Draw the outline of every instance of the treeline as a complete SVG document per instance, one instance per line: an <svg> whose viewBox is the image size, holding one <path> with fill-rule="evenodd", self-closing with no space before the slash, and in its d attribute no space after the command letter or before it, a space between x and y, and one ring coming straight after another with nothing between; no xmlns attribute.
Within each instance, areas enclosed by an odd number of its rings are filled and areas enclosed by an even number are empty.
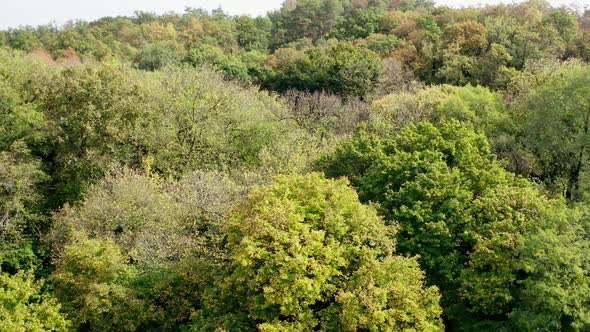
<svg viewBox="0 0 590 332"><path fill-rule="evenodd" d="M131 63L139 69L155 70L167 65L185 63L197 66L208 64L222 72L226 78L256 84L270 90L283 92L292 89L311 91L329 91L342 96L365 97L389 93L392 87L401 89L412 76L427 84L481 85L500 90L530 61L545 59L590 59L590 15L565 8L553 8L544 0L532 0L518 4L459 9L435 6L428 0L301 0L285 2L282 8L263 17L229 16L220 9L209 12L199 9L187 8L184 14L169 13L161 15L139 12L133 17L108 17L92 22L72 22L60 27L52 25L19 28L0 32L0 45L35 53L40 57L61 62L120 61Z"/></svg>
<svg viewBox="0 0 590 332"><path fill-rule="evenodd" d="M520 4L458 9L436 7L427 1L360 1L308 0L286 1L280 10L255 18L189 9L183 15L139 13L133 18L108 18L56 27L21 28L4 32L0 51L0 331L584 331L590 329L590 113L589 16L534 0Z"/></svg>

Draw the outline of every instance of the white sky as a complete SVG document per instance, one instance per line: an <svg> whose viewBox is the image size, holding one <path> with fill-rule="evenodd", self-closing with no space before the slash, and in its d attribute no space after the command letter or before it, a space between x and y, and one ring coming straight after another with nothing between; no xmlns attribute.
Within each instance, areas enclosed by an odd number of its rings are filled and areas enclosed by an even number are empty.
<svg viewBox="0 0 590 332"><path fill-rule="evenodd" d="M231 14L239 14L262 15L268 11L279 7L283 0L0 0L0 29L5 29L9 27L17 27L21 25L30 25L34 26L54 22L61 25L68 20L72 19L93 20L105 16L132 15L136 10L140 10L161 13L168 11L183 12L185 7L202 7L210 10L220 7ZM436 0L440 5L463 6L485 4L492 4L502 2L513 2L509 0ZM590 6L590 0L549 0L553 5L574 4L581 7Z"/></svg>

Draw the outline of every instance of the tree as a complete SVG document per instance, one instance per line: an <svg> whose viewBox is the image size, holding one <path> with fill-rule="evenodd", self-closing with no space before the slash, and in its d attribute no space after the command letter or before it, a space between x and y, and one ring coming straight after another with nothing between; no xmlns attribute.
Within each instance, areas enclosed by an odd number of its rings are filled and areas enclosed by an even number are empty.
<svg viewBox="0 0 590 332"><path fill-rule="evenodd" d="M30 51L40 46L38 41L34 33L31 28L23 29L14 31L10 31L8 37L8 42L11 47L19 50Z"/></svg>
<svg viewBox="0 0 590 332"><path fill-rule="evenodd" d="M350 39L365 38L372 34L377 32L379 27L379 16L375 10L367 9L357 9L350 15L348 17L337 24L334 29L335 30L334 34L337 38L344 39Z"/></svg>
<svg viewBox="0 0 590 332"><path fill-rule="evenodd" d="M282 9L268 15L273 22L273 39L274 49L282 46L289 42L302 38L318 39L330 33L339 20L344 8L341 1L337 0L303 0L299 1L284 1Z"/></svg>
<svg viewBox="0 0 590 332"><path fill-rule="evenodd" d="M180 63L180 57L176 49L175 49L170 45L162 43L155 44L151 44L144 47L138 55L135 61L139 69L154 71L162 68L167 65L172 65Z"/></svg>
<svg viewBox="0 0 590 332"><path fill-rule="evenodd" d="M190 50L187 55L185 61L195 66L199 66L210 65L222 72L226 79L245 82L249 82L251 78L248 71L249 69L246 64L241 61L241 59L235 56L226 55L223 50L217 47L209 45L201 45Z"/></svg>
<svg viewBox="0 0 590 332"><path fill-rule="evenodd" d="M44 174L40 169L40 162L31 156L23 141L17 141L11 147L9 151L0 152L0 237L20 237L28 227L35 228L34 225L28 224L29 220L34 219L34 204L38 202L39 198L36 186L44 179Z"/></svg>
<svg viewBox="0 0 590 332"><path fill-rule="evenodd" d="M490 15L484 19L484 25L488 31L488 39L491 44L495 44L502 45L508 52L511 58L509 65L520 70L524 68L527 63L532 60L551 59L560 58L565 54L566 46L565 42L560 38L558 30L550 24L543 23L543 13L548 11L549 4L544 1L529 1L509 6L497 8L501 12L496 15Z"/></svg>
<svg viewBox="0 0 590 332"><path fill-rule="evenodd" d="M114 161L130 165L141 165L148 142L144 139L152 135L153 118L149 115L154 105L148 82L142 81L130 70L117 69L105 64L77 66L52 70L33 82L31 89L38 104L38 108L45 118L46 143L39 149L45 165L51 174L51 182L44 189L50 207L60 207L63 203L79 200L83 191L91 184L103 176ZM44 84L45 80L51 81L53 84Z"/></svg>
<svg viewBox="0 0 590 332"><path fill-rule="evenodd" d="M27 272L21 271L14 275L9 275L5 273L0 273L0 331L28 332L29 331L54 331L58 332L70 330L70 323L61 311L61 305L52 297L47 294L42 293L41 289L43 285L43 281L35 281L34 277L32 272Z"/></svg>
<svg viewBox="0 0 590 332"><path fill-rule="evenodd" d="M359 203L355 191L349 187L346 180L327 180L317 173L303 176L282 176L275 178L271 185L253 190L246 201L232 213L228 230L228 240L231 262L222 292L228 299L221 302L228 307L219 321L219 326L230 330L236 328L267 331L320 329L353 331L367 329L400 331L408 329L435 331L442 328L439 317L437 289L424 287L424 279L414 259L392 255L396 245L389 236L395 232L395 225L386 226L377 216L374 209ZM204 317L199 321L203 324L215 318Z"/></svg>
<svg viewBox="0 0 590 332"><path fill-rule="evenodd" d="M581 180L583 175L587 173L590 154L590 106L589 93L590 66L577 61L572 61L561 64L534 67L529 70L516 81L515 90L519 94L514 104L514 118L519 127L518 140L536 159L530 170L530 175L541 180L552 189L570 199L580 199L588 189Z"/></svg>
<svg viewBox="0 0 590 332"><path fill-rule="evenodd" d="M485 26L474 21L469 21L452 24L446 27L444 36L445 48L443 52L443 65L435 75L444 82L459 85L471 84L475 85L480 84L494 89L505 87L516 70L508 67L513 59L505 45L501 44L498 36L493 32L488 32Z"/></svg>
<svg viewBox="0 0 590 332"><path fill-rule="evenodd" d="M269 18L263 17L251 18L247 16L241 16L236 18L235 18L238 42L240 47L246 51L258 50L265 51L268 49L270 34L272 27L272 23Z"/></svg>
<svg viewBox="0 0 590 332"><path fill-rule="evenodd" d="M496 313L509 311L508 320L503 326L505 330L560 330L583 331L590 327L588 304L590 303L590 275L587 271L589 242L587 227L588 214L578 207L570 208L561 201L549 201L530 189L503 188L479 201L482 211L489 211L477 219L482 239L472 254L469 268L464 271L462 290L476 296L466 298L474 308L478 308L480 312ZM489 217L498 218L498 222L490 222ZM500 220L513 219L512 224ZM494 210L500 213L489 213Z"/></svg>
<svg viewBox="0 0 590 332"><path fill-rule="evenodd" d="M8 36L7 32L3 31L0 31L0 48L4 48L8 47Z"/></svg>
<svg viewBox="0 0 590 332"><path fill-rule="evenodd" d="M576 52L580 58L586 61L590 60L590 10L586 9L583 15L579 18L578 35L576 39Z"/></svg>
<svg viewBox="0 0 590 332"><path fill-rule="evenodd" d="M328 89L336 94L346 97L357 97L362 99L368 97L375 89L380 77L381 69L381 61L377 54L369 50L353 46L349 44L339 44L332 47L327 54L328 58L333 60L328 65L325 72Z"/></svg>
<svg viewBox="0 0 590 332"><path fill-rule="evenodd" d="M55 295L64 305L64 310L73 320L76 327L91 330L114 331L134 331L149 317L150 309L143 300L138 297L138 293L129 286L136 272L132 267L126 264L126 259L112 240L87 239L83 234L79 234L77 239L72 243L64 247L60 257L56 262L56 269L50 277L55 289Z"/></svg>
<svg viewBox="0 0 590 332"><path fill-rule="evenodd" d="M84 202L74 207L67 206L56 214L52 231L45 239L51 247L56 266L52 279L57 294L80 328L99 330L138 330L165 329L176 330L189 321L191 314L201 308L205 291L214 287L215 276L228 259L227 251L223 247L226 223L225 216L243 196L242 188L222 173L197 171L178 181L167 181L156 176L144 175L124 168L108 176L86 193Z"/></svg>
<svg viewBox="0 0 590 332"><path fill-rule="evenodd" d="M283 104L276 97L252 87L242 87L224 80L217 74L205 68L200 69L184 68L168 68L159 80L162 110L159 114L163 117L159 132L155 134L154 145L159 147L153 152L154 168L166 174L180 175L198 169L213 169L217 170L230 169L262 169L271 173L299 166L299 162L288 152L299 149L298 141L299 131L290 126L290 121L286 120L287 111Z"/></svg>
<svg viewBox="0 0 590 332"><path fill-rule="evenodd" d="M177 35L176 30L173 24L169 23L162 24L158 21L150 21L152 22L142 23L141 27L144 37L148 42L172 42L177 39Z"/></svg>
<svg viewBox="0 0 590 332"><path fill-rule="evenodd" d="M565 46L565 50L564 55L567 56L572 54L573 43L576 37L577 32L576 27L578 23L577 18L575 14L562 9L552 11L548 16L544 17L544 24L548 25L556 30L560 40Z"/></svg>
<svg viewBox="0 0 590 332"><path fill-rule="evenodd" d="M41 140L43 135L44 117L34 104L30 102L25 94L19 88L20 83L18 78L14 79L7 78L0 80L0 150L8 150L12 143L18 140L24 139L31 143L35 143ZM12 63L11 70L18 71L19 69L15 68L18 64ZM5 71L1 68L0 71Z"/></svg>
<svg viewBox="0 0 590 332"><path fill-rule="evenodd" d="M0 270L4 272L15 273L20 270L34 268L39 261L34 252L31 242L37 240L47 227L46 221L40 215L38 205L42 199L37 186L47 178L40 168L40 161L31 155L24 142L16 141L11 146L9 150L0 152Z"/></svg>
<svg viewBox="0 0 590 332"><path fill-rule="evenodd" d="M264 83L265 87L281 92L293 89L304 91L319 91L324 90L329 91L346 99L368 99L377 87L381 71L381 59L375 52L346 42L336 42L324 47L315 47L302 52L291 49L283 49L276 52L270 60L273 71Z"/></svg>
<svg viewBox="0 0 590 332"><path fill-rule="evenodd" d="M328 141L334 137L343 136L353 133L356 129L363 121L367 114L369 106L363 103L355 101L344 101L337 96L323 92L316 92L312 93L303 91L289 90L283 95L287 100L290 111L290 115L296 124L313 136Z"/></svg>
<svg viewBox="0 0 590 332"><path fill-rule="evenodd" d="M512 134L513 126L512 120L507 112L501 95L481 86L469 86L459 87L448 85L442 85L409 92L394 93L373 102L371 129L376 131L381 135L391 136L396 134L402 128L412 123L416 124L422 120L428 120L434 123L447 120L457 120L473 125L475 130L486 134L490 142L493 151L497 153L503 149L507 136Z"/></svg>
<svg viewBox="0 0 590 332"><path fill-rule="evenodd" d="M466 55L480 55L484 52L488 45L487 34L486 28L481 24L474 21L468 21L466 22L457 23L447 26L445 29L443 38L447 44L456 43L459 48L460 53Z"/></svg>
<svg viewBox="0 0 590 332"><path fill-rule="evenodd" d="M112 239L124 256L129 257L135 266L144 270L152 270L175 264L188 257L213 257L218 260L221 253L217 247L224 221L223 215L231 209L240 196L241 188L221 173L196 171L186 176L178 183L166 181L155 176L143 175L127 169L123 169L109 175L99 183L88 190L85 201L78 207L66 207L56 216L52 232L49 239L55 251L60 252L62 247L75 240L75 234L81 232L92 238L105 239Z"/></svg>
<svg viewBox="0 0 590 332"><path fill-rule="evenodd" d="M318 167L332 177L349 176L358 189L362 201L379 203L379 213L391 222L399 222L400 230L397 234L398 246L401 253L420 256L420 262L430 282L440 287L447 320L446 328L472 330L511 329L543 325L551 317L556 317L555 329L587 327L585 303L590 299L587 295L588 275L575 267L584 265L587 236L579 229L580 221L567 221L558 213L556 217L551 213L568 210L561 203L549 200L527 182L504 170L491 154L485 137L475 133L470 127L454 121L441 121L436 127L429 123L408 126L395 136L383 139L373 135L361 135L351 142L343 143L334 153L321 161ZM532 294L542 292L545 287L555 290L546 292L538 307L534 308L526 304ZM548 250L543 241L563 241L563 249ZM544 252L549 256L546 268L533 262ZM573 268L558 270L555 266L565 259ZM565 305L559 296L567 296L575 304Z"/></svg>
<svg viewBox="0 0 590 332"><path fill-rule="evenodd" d="M374 33L367 36L365 40L367 48L377 53L383 57L390 55L401 43L401 42L396 36L392 35L386 35L378 33Z"/></svg>

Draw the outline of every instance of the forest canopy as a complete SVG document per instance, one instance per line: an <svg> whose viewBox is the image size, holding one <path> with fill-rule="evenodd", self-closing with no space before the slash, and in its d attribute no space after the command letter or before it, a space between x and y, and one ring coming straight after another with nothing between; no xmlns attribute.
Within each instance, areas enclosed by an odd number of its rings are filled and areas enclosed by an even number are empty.
<svg viewBox="0 0 590 332"><path fill-rule="evenodd" d="M286 0L280 8L258 18L188 7L183 13L136 12L134 16L105 17L91 22L73 21L61 26L21 27L0 31L0 331L590 331L590 10L553 6L542 0L464 8L441 7L428 0Z"/></svg>

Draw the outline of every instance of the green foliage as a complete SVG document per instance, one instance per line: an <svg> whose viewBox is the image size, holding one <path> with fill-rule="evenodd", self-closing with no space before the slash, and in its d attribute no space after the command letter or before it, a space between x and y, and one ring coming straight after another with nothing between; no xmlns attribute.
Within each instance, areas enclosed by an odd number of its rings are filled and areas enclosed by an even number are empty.
<svg viewBox="0 0 590 332"><path fill-rule="evenodd" d="M2 80L0 83L0 150L7 150L12 143L17 140L24 139L30 142L39 140L41 135L44 124L44 119L43 114L39 112L33 104L27 101L17 88L13 87L18 83L12 80Z"/></svg>
<svg viewBox="0 0 590 332"><path fill-rule="evenodd" d="M328 89L337 94L347 97L357 97L362 98L368 96L374 90L380 74L380 59L376 54L369 50L362 49L348 44L340 44L331 48L327 55L334 62L329 64L325 71Z"/></svg>
<svg viewBox="0 0 590 332"><path fill-rule="evenodd" d="M472 262L464 277L464 284L468 290L473 290L477 297L472 300L472 304L488 312L502 308L510 310L508 327L512 330L536 330L541 329L583 331L590 326L588 307L590 280L586 269L588 253L588 234L584 229L587 224L587 217L577 209L569 209L562 203L549 203L530 190L522 191L507 188L482 201L487 211L501 211L496 218L511 215L513 220L521 220L511 228L509 224L496 222L487 226L481 221L484 230L481 234L490 239L482 240L472 255ZM485 268L488 272L482 278L474 279L474 272ZM509 198L497 200L503 196ZM534 219L526 221L526 217ZM480 219L489 222L487 218Z"/></svg>
<svg viewBox="0 0 590 332"><path fill-rule="evenodd" d="M273 45L277 48L295 40L306 37L313 39L318 39L326 35L332 31L344 9L342 1L336 0L303 0L301 1L285 1L282 8L278 11L269 14L269 17L273 23L272 37Z"/></svg>
<svg viewBox="0 0 590 332"><path fill-rule="evenodd" d="M160 127L156 144L164 144L154 155L153 167L167 174L179 174L197 169L255 169L263 166L270 173L288 171L300 167L300 163L290 151L301 149L297 144L298 131L291 127L288 121L283 120L286 116L286 110L282 102L275 97L254 88L246 88L224 81L217 74L205 69L200 70L184 68L180 69L170 68L163 72L159 81L161 85L163 122Z"/></svg>
<svg viewBox="0 0 590 332"><path fill-rule="evenodd" d="M31 29L23 29L16 31L10 31L8 35L8 43L12 48L26 51L30 51L40 46L39 42L34 33Z"/></svg>
<svg viewBox="0 0 590 332"><path fill-rule="evenodd" d="M188 8L182 13L147 13L22 28L0 32L0 331L309 331L590 331L590 212L589 105L590 13L565 7L553 8L544 0L463 8L436 6L429 0L286 0L281 8L261 17L233 16L223 11ZM354 188L345 179L331 180L310 171L316 168L333 178L347 176Z"/></svg>
<svg viewBox="0 0 590 332"><path fill-rule="evenodd" d="M445 28L446 49L443 53L443 65L436 74L441 81L457 85L474 84L479 84L495 88L503 88L514 74L508 66L513 59L513 55L511 55L504 45L500 44L493 32L488 31L486 26L474 21L451 24Z"/></svg>
<svg viewBox="0 0 590 332"><path fill-rule="evenodd" d="M0 245L0 268L3 273L15 274L20 271L32 270L40 266L40 258L32 242L27 239L14 238L14 234L8 234L13 237L8 237L4 233L2 242Z"/></svg>
<svg viewBox="0 0 590 332"><path fill-rule="evenodd" d="M180 57L177 53L175 49L168 45L162 44L151 44L144 47L138 55L136 60L136 64L139 69L148 70L156 70L168 65L178 64L180 61Z"/></svg>
<svg viewBox="0 0 590 332"><path fill-rule="evenodd" d="M324 329L333 330L383 329L395 331L410 329L433 331L440 330L438 296L435 288L424 288L422 275L414 259L393 255L395 244L390 237L395 231L395 225L387 226L378 218L374 209L360 204L356 195L345 180L333 181L315 173L305 176L284 176L275 178L271 185L253 190L246 201L232 213L228 230L228 245L232 259L222 292L227 299L222 301L227 308L219 323L224 329L258 329L263 331ZM204 316L199 325L211 319ZM375 276L367 271L376 271Z"/></svg>
<svg viewBox="0 0 590 332"><path fill-rule="evenodd" d="M80 207L65 207L56 218L50 240L55 248L71 242L79 231L93 237L113 240L124 255L133 261L136 266L146 269L154 269L178 262L185 258L194 256L219 258L222 254L217 247L224 220L223 216L240 196L240 187L221 174L198 171L186 177L178 183L170 183L156 177L141 175L129 170L120 170L106 178L87 192L85 202Z"/></svg>
<svg viewBox="0 0 590 332"><path fill-rule="evenodd" d="M516 5L512 10L501 15L493 16L485 18L484 23L488 31L490 38L490 42L504 46L512 58L509 65L518 69L522 69L528 61L549 58L549 59L557 57L565 52L565 45L559 36L558 31L549 25L543 23L543 12L547 9L542 7L547 3L531 1Z"/></svg>
<svg viewBox="0 0 590 332"><path fill-rule="evenodd" d="M432 320L442 312L437 302L438 295L431 286L424 291L423 277L415 272L420 269L416 261L400 256L389 256L380 261L374 261L360 268L353 276L349 288L338 295L338 302L342 303L342 312L340 316L343 330L350 331L366 330L373 331L389 330L394 331L416 330L425 331L438 331L442 329L440 321Z"/></svg>
<svg viewBox="0 0 590 332"><path fill-rule="evenodd" d="M374 34L369 34L366 39L367 48L381 55L382 56L386 56L392 53L396 47L400 44L400 40L396 36L392 35Z"/></svg>
<svg viewBox="0 0 590 332"><path fill-rule="evenodd" d="M226 78L230 80L241 81L246 82L250 80L250 77L248 71L248 66L241 59L234 56L227 56L222 49L214 46L206 45L201 45L190 50L185 61L193 65L194 66L211 65L223 73Z"/></svg>
<svg viewBox="0 0 590 332"><path fill-rule="evenodd" d="M245 16L240 16L235 19L236 29L238 32L237 38L240 47L246 51L259 50L268 50L270 34L272 27L272 22L267 18L262 17L252 18Z"/></svg>
<svg viewBox="0 0 590 332"><path fill-rule="evenodd" d="M387 139L364 135L340 146L333 155L323 159L318 166L330 176L349 176L358 190L362 200L379 203L381 213L387 220L399 222L398 247L401 252L420 256L420 262L427 274L429 281L441 288L442 298L450 326L468 330L507 327L528 329L534 326L542 326L552 319L555 329L568 328L582 329L587 326L585 305L552 306L552 296L559 298L560 291L568 294L579 303L586 303L587 273L583 272L576 277L576 266L583 266L587 237L579 234L578 221L564 222L551 215L555 212L568 210L563 206L549 201L528 184L502 169L490 152L486 138L473 132L470 127L456 122L441 121L436 127L428 123L408 126L397 135ZM569 260L573 270L552 270L549 262L546 268L536 262L541 249L533 249L545 241L562 241L564 249L570 253L570 258L562 257L558 249L545 252L550 261ZM556 290L555 295L544 294L537 307L527 305L528 297L541 291L545 286ZM544 236L555 236L561 240L551 239ZM538 268L540 273L528 273Z"/></svg>
<svg viewBox="0 0 590 332"><path fill-rule="evenodd" d="M51 277L57 294L66 305L69 313L83 312L75 322L82 328L97 330L176 329L188 321L192 313L200 306L204 289L209 287L220 263L228 259L223 247L225 222L224 216L242 195L242 188L220 173L196 172L176 183L122 169L90 189L83 204L78 207L66 207L56 216L53 231L47 239L57 256L56 270Z"/></svg>
<svg viewBox="0 0 590 332"><path fill-rule="evenodd" d="M447 120L456 120L470 124L478 131L486 134L491 143L493 150L498 151L507 139L505 136L513 130L512 120L507 113L503 100L499 94L481 86L469 86L459 87L447 85L442 85L419 90L412 92L405 92L389 95L373 102L373 129L381 135L394 135L407 125L426 119L434 123Z"/></svg>
<svg viewBox="0 0 590 332"><path fill-rule="evenodd" d="M367 98L375 89L379 79L381 61L377 54L370 50L347 43L334 43L325 48L312 48L304 52L297 51L292 49L285 49L277 51L271 60L273 70L264 83L265 87L282 92L292 89L311 91L328 91L346 98Z"/></svg>
<svg viewBox="0 0 590 332"><path fill-rule="evenodd" d="M353 14L348 17L337 25L336 24L334 36L340 39L346 39L367 38L368 36L377 32L379 27L379 15L375 11L366 9L358 9L353 12Z"/></svg>
<svg viewBox="0 0 590 332"><path fill-rule="evenodd" d="M39 213L38 205L41 199L38 188L39 184L47 177L40 169L40 162L31 155L24 142L18 140L12 144L9 150L0 152L0 272L15 273L20 270L29 270L39 265L39 259L35 254L32 242L47 228L46 221Z"/></svg>
<svg viewBox="0 0 590 332"><path fill-rule="evenodd" d="M39 161L32 157L24 142L18 141L11 146L9 151L0 152L0 238L5 241L12 238L21 238L26 231L33 232L37 231L33 222L35 220L34 205L39 201L39 197L36 186L44 179L44 174L40 169L40 165Z"/></svg>
<svg viewBox="0 0 590 332"><path fill-rule="evenodd" d="M453 9L444 7L435 7L432 1L392 1L310 0L300 1L286 0L281 8L262 17L231 16L221 10L187 9L184 14L168 13L161 15L140 12L136 17L103 18L91 23L81 21L71 22L61 27L47 25L36 28L29 27L1 32L10 48L37 53L43 50L61 62L79 62L90 58L102 61L120 60L133 63L139 68L152 71L185 60L193 64L203 60L224 72L228 78L246 82L256 82L268 88L277 88L277 82L270 84L265 78L272 66L259 64L264 69L251 67L240 59L242 53L252 52L273 53L294 43L305 43L311 46L320 46L329 38L352 41L356 44L363 45L385 57L393 55L426 83L479 84L496 89L505 88L512 76L532 60L579 57L588 55L585 18L570 8L552 8L542 1L532 1L516 4L490 6L486 9L476 8ZM290 88L302 88L290 83Z"/></svg>
<svg viewBox="0 0 590 332"><path fill-rule="evenodd" d="M45 84L41 81L35 81L33 91L46 120L46 131L49 142L44 146L42 151L52 175L52 182L48 189L52 206L59 206L65 202L79 199L86 186L100 178L114 161L136 165L141 162L140 145L145 144L140 138L149 129L144 125L145 115L151 109L146 89L140 89L140 83L131 71L122 70L106 65L73 66L72 67L50 72L43 79L49 80L53 84Z"/></svg>
<svg viewBox="0 0 590 332"><path fill-rule="evenodd" d="M147 305L129 285L136 271L126 264L126 259L112 240L87 239L81 234L76 241L64 247L60 258L56 263L56 269L51 278L55 291L56 296L64 305L64 311L69 315L76 326L90 330L113 331L134 331L149 314L150 309Z"/></svg>
<svg viewBox="0 0 590 332"><path fill-rule="evenodd" d="M588 172L590 141L590 121L589 92L590 66L576 61L572 61L559 65L533 67L515 82L515 90L518 94L515 103L514 119L518 126L518 140L534 157L534 162L526 172L546 183L548 187L570 199L580 199L589 188L581 181Z"/></svg>
<svg viewBox="0 0 590 332"><path fill-rule="evenodd" d="M32 144L42 141L44 136L43 129L45 122L44 116L35 102L35 98L30 88L33 78L37 79L37 77L44 69L41 64L28 58L22 58L15 51L0 50L0 150L7 150L14 141L24 139L27 143Z"/></svg>
<svg viewBox="0 0 590 332"><path fill-rule="evenodd" d="M70 323L60 311L61 307L54 298L42 293L41 289L43 284L42 281L35 281L33 273L21 271L13 276L3 273L0 274L0 331L12 331L16 332L35 331L69 331Z"/></svg>
<svg viewBox="0 0 590 332"><path fill-rule="evenodd" d="M507 180L501 180L507 177L498 165L493 162L485 138L456 123L443 123L440 130L428 124L421 124L418 128L410 126L383 147L386 154L380 153L379 158L374 159L358 185L360 195L363 199L378 202L388 220L395 220L400 223L399 246L405 252L422 255L423 265L430 274L430 280L445 290L456 287L449 285L458 277L456 269L466 253L458 249L462 247L464 227L470 220L469 208L474 197L481 194L485 188ZM334 176L333 172L328 170L327 174Z"/></svg>

